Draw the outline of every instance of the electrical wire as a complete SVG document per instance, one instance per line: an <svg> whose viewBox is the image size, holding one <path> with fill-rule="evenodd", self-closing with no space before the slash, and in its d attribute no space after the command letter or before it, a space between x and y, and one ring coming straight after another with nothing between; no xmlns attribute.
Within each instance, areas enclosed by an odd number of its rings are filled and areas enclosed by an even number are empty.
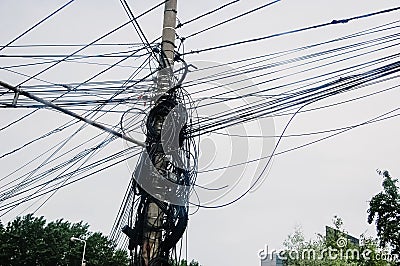
<svg viewBox="0 0 400 266"><path fill-rule="evenodd" d="M297 29L265 36L246 40L216 46L212 47L204 48L196 50L192 50L189 52L184 53L181 55L187 55L196 54L229 47L256 42L272 38L301 32L305 31L324 27L334 25L340 24L347 23L353 20L361 19L369 17L383 14L396 11L400 9L400 7L383 10L376 12L366 14L352 17L346 19L334 20L330 22L306 27L304 28Z"/></svg>

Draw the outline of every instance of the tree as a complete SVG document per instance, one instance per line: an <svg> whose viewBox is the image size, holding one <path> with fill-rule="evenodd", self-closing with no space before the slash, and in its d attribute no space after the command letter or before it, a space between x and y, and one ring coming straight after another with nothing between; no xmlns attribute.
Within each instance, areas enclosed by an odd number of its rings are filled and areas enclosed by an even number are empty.
<svg viewBox="0 0 400 266"><path fill-rule="evenodd" d="M348 240L348 233L342 228L343 222L341 218L335 216L333 220L334 227L333 234L323 236L319 234L316 240L312 240L306 241L301 228L296 228L294 233L290 235L283 243L285 250L283 253L284 261L284 265L309 266L346 266L350 265L373 266L395 265L395 262L386 256L387 252L378 248L377 241L371 238L367 238L363 235L360 236L361 241L360 245L355 244Z"/></svg>
<svg viewBox="0 0 400 266"><path fill-rule="evenodd" d="M381 247L390 246L392 250L392 254L400 254L400 197L399 190L396 184L398 180L391 177L388 171L381 171L377 170L378 174L384 177L383 185L383 191L372 197L372 198L369 204L368 217L368 223L372 223L375 220L378 238L379 238Z"/></svg>
<svg viewBox="0 0 400 266"><path fill-rule="evenodd" d="M38 265L42 266L67 265L81 265L83 247L81 242L73 242L69 239L73 236L86 240L87 245L85 258L87 262L87 266L111 266L128 265L128 261L127 251L117 250L114 244L105 236L100 233L93 233L88 231L89 225L81 222L77 223L71 223L62 219L53 222L47 223L44 217L35 217L30 214L23 217L18 217L4 226L0 222L0 265L15 266L13 265L23 266Z"/></svg>

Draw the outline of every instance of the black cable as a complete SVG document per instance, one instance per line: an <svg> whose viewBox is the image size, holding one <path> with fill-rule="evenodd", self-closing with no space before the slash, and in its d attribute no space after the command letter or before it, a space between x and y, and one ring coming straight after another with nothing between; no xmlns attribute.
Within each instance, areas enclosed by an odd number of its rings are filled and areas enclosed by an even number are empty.
<svg viewBox="0 0 400 266"><path fill-rule="evenodd" d="M337 42L367 35L396 28L400 26L391 26L391 25L400 23L397 19L396 21L387 23L364 30L337 38L332 39L327 41L316 43L309 45L292 49L281 51L276 52L264 55L261 55L247 58L233 61L227 63L219 64L215 66L210 66L201 68L197 68L191 71L195 72L215 68L222 66L232 65L249 61L264 58L266 58L262 61L268 61L277 58L281 56L290 54L301 51L306 50L320 46ZM390 26L392 27L386 27Z"/></svg>
<svg viewBox="0 0 400 266"><path fill-rule="evenodd" d="M0 46L0 52L4 49L8 47L13 43L25 35L38 26L44 22L48 19L59 12L70 4L76 0L71 0L65 4L41 20L24 32L15 38L5 45L4 46Z"/></svg>
<svg viewBox="0 0 400 266"><path fill-rule="evenodd" d="M334 20L330 22L306 27L304 28L297 29L279 33L274 34L256 38L221 45L195 50L188 52L182 54L184 55L197 54L203 52L225 48L239 45L244 44L260 41L267 39L285 35L301 32L305 31L324 27L343 23L347 23L353 20L365 18L373 16L391 12L396 11L400 9L400 7L395 7L397 8L393 8L379 11L349 18L345 19L338 20Z"/></svg>
<svg viewBox="0 0 400 266"><path fill-rule="evenodd" d="M371 119L358 124L354 125L353 126L344 128L343 130L324 137L318 139L286 150L280 152L276 152L274 156L280 155L285 153L299 149L316 143L322 141L340 134L355 128L366 125L371 124L375 122L378 122L393 118L400 116L400 114L397 114L383 118L382 117L394 112L400 109L400 108L397 108ZM203 173L221 170L246 164L251 163L272 157L269 154L268 156L260 157L260 158L247 161L224 167L221 167L205 170L198 173Z"/></svg>
<svg viewBox="0 0 400 266"><path fill-rule="evenodd" d="M313 103L312 102L308 102L303 105L294 113L286 124L282 132L275 145L270 157L269 157L267 162L260 174L252 185L242 194L238 197L231 201L227 202L227 203L215 206L207 206L199 204L189 203L191 204L199 207L211 209L224 207L232 204L238 201L246 195L248 194L248 192L252 190L255 185L260 179L269 165L269 164L274 156L277 149L282 139L282 137L291 123L292 121L300 110L309 104Z"/></svg>
<svg viewBox="0 0 400 266"><path fill-rule="evenodd" d="M143 31L133 13L129 5L126 0L120 0L120 2L122 5L125 11L132 22L132 24L134 27L139 37L148 50L150 54L152 54L154 59L160 64L161 63L151 46ZM163 3L164 4L166 1L163 2ZM144 42L143 40L144 38Z"/></svg>
<svg viewBox="0 0 400 266"><path fill-rule="evenodd" d="M70 54L71 57L75 54L92 45L111 34L115 32L124 27L130 23L132 23L129 21L117 27L88 44L81 48L75 51L74 53ZM20 86L30 80L38 78L37 77L37 76L58 64L59 63L69 58L67 57L62 60L60 60L55 63L44 70L32 76L31 76L27 79L18 85L16 87ZM9 124L0 129L0 131L5 129L23 120L31 115L37 111L38 110L35 110L23 116ZM163 1L163 2L156 5L146 11L142 13L137 17L135 18L137 19L141 17L154 10L163 4L166 1ZM63 95L59 96L62 97Z"/></svg>
<svg viewBox="0 0 400 266"><path fill-rule="evenodd" d="M1 155L0 158L1 159L12 154L21 150L34 143L47 137L51 135L59 132L65 129L67 127L59 127L61 128L57 128L47 133L43 134L43 135L28 142L9 152L7 152ZM79 122L76 121L74 124Z"/></svg>
<svg viewBox="0 0 400 266"><path fill-rule="evenodd" d="M41 193L37 195L33 195L29 200L35 199L60 188L63 187L67 186L97 173L107 169L113 166L121 163L126 161L125 157L124 159L118 161L114 161L110 164L106 166L79 178L57 187L51 189ZM16 200L12 202L7 204L7 206L0 207L0 211L7 210L7 209L14 208L26 202L27 201L21 200ZM136 154L135 155L139 155L139 152ZM0 217L2 216L4 215L0 215Z"/></svg>
<svg viewBox="0 0 400 266"><path fill-rule="evenodd" d="M67 56L48 67L40 71L33 75L29 78L18 84L16 87L18 87L25 83L29 81L52 68L60 63L65 61L67 59L75 55L81 51L105 38L106 37L114 33L123 28L131 23L131 21L129 21L122 24L110 31L98 38L83 47L79 49ZM159 7L162 3L161 3L144 12L135 18L137 19L143 16L149 12Z"/></svg>
<svg viewBox="0 0 400 266"><path fill-rule="evenodd" d="M100 124L95 121L81 116L73 112L63 108L59 107L59 106L52 103L44 100L30 93L9 85L5 83L0 81L0 86L2 86L8 89L15 91L15 92L25 96L41 103L51 108L66 114L86 123L87 123L102 130L106 131L118 137L129 141L138 145L144 146L145 145L141 142L133 139L128 136L122 134L104 126Z"/></svg>
<svg viewBox="0 0 400 266"><path fill-rule="evenodd" d="M265 166L260 174L252 185L242 194L238 197L231 201L224 204L213 206L207 206L198 204L198 205L191 203L193 205L204 208L208 209L212 209L224 207L232 204L236 202L242 198L249 193L258 182L261 178L268 166L272 158L277 155L281 154L285 152L292 151L318 142L329 138L348 131L356 127L370 123L370 122L383 117L400 109L400 108L396 108L392 110L376 117L358 125L352 128L346 129L341 131L319 139L315 141L287 150L283 152L275 153L281 139L288 126L291 122L294 117L298 112L295 112L291 118L286 125L279 139L275 146L273 151L270 156L263 157L256 160L259 160L269 158ZM304 104L298 111L305 106ZM391 117L398 116L396 115ZM250 162L246 162L246 164L248 163Z"/></svg>
<svg viewBox="0 0 400 266"><path fill-rule="evenodd" d="M111 161L119 157L125 157L126 153L131 151L137 149L136 147L131 147L108 156L101 159L88 165L84 166L82 165L87 162L85 162L80 166L73 170L72 167L73 166L89 156L103 148L113 141L116 139L114 138L107 139L95 147L88 149L69 160L52 168L51 169L32 177L29 183L24 181L16 185L10 187L5 191L2 192L1 197L2 195L1 202L6 200L23 194L29 191L33 190L37 188L41 191L44 188L51 183L58 181L62 184L64 178L68 179L79 174L89 171L105 162ZM51 179L40 184L28 187L31 183L36 182L40 180L46 178L44 177L49 176L65 167L63 171Z"/></svg>
<svg viewBox="0 0 400 266"><path fill-rule="evenodd" d="M177 29L183 26L193 22L208 15L212 14L224 8L240 1L241 0L234 0L215 9L207 12L194 18L189 20L182 23L179 22L176 27Z"/></svg>
<svg viewBox="0 0 400 266"><path fill-rule="evenodd" d="M108 139L106 139L94 149L92 150L91 154L86 155L85 157L86 157L84 161L77 167L77 169L81 169L86 162L92 158L95 154L99 152L100 148L99 147L103 148L102 144L108 141ZM57 190L55 190L33 211L30 213L34 214L50 200L59 190L58 188ZM59 174L57 175L59 176L64 173L70 169L76 164L80 161L76 161L76 162L72 164L66 169ZM49 183L45 183L47 184L42 185L34 194L38 193L42 191L46 188ZM18 216L30 208L36 203L41 200L39 199L33 203L29 206L20 214ZM69 176L62 181L61 184L65 184L72 176ZM110 142L114 140L110 139L111 140ZM84 159L82 156L82 160ZM29 199L29 198L30 197L26 198Z"/></svg>
<svg viewBox="0 0 400 266"><path fill-rule="evenodd" d="M326 76L329 76L333 74L337 76L333 78L339 79L343 76L337 74L345 70L352 70L353 73L356 70L360 70L366 67L371 66L375 64L380 63L396 58L399 55L397 54L394 55L390 55L386 57L374 60L354 66L346 68L342 68L339 70L322 74L316 77L309 78L289 83L282 86L279 86L262 90L256 93L249 93L245 95L241 95L233 99L243 98L256 95L263 92L274 90L290 85L296 85L305 81L310 81L310 80ZM302 87L297 88L296 90L299 91L304 88L308 86L317 84L324 81L326 82L330 80L330 78L326 78L326 79L318 81ZM268 82L283 78L279 77L271 80L255 83L250 86L257 86ZM286 93L285 94L290 96L296 95L291 92L290 94ZM241 87L241 88L236 90L236 91L244 89L248 87ZM226 93L221 93L215 96L220 96ZM317 69L315 68L307 69L308 71L312 69ZM350 72L344 74L349 75ZM288 76L293 75L292 73ZM264 102L260 100L259 102ZM349 58L345 58L347 59L343 59L346 60ZM302 71L298 73L302 73ZM319 68L320 66L316 67Z"/></svg>
<svg viewBox="0 0 400 266"><path fill-rule="evenodd" d="M79 131L78 129L77 133ZM116 95L117 95L117 94L116 93ZM98 108L97 107L97 109L98 109Z"/></svg>
<svg viewBox="0 0 400 266"><path fill-rule="evenodd" d="M249 121L253 118L257 118L269 113L270 111L265 109L268 104L270 110L271 102L262 102L259 106L260 111L257 113L256 109L252 106L242 108L244 112L238 112L238 110L232 110L231 112L232 116L229 120L225 117L220 116L217 124L215 121L209 122L207 126L203 123L200 127L204 135L204 133L210 132L211 126L215 130L219 128L227 127L228 122L231 122L230 126L240 123L242 118L246 117L246 121ZM353 83L358 80L369 80L373 77L382 77L379 71L383 71L384 75L388 75L393 71L397 71L397 63L386 65L390 68L386 69L386 67L377 68L371 71L365 73L364 76L360 76L352 81L351 82ZM305 97L300 98L296 99L298 93L287 96L284 96L281 100L280 99L272 101L277 103L276 108L280 105L282 100L290 99L292 98L296 100L301 102ZM309 94L317 96L315 97L320 97L311 90L304 90L299 92L306 95ZM343 86L350 81L345 80L344 84L341 79L334 82L339 85L343 83ZM331 86L332 84L328 83L322 86L321 89L325 86ZM324 93L329 92L323 90L320 92ZM329 93L322 97L326 97L329 96ZM217 118L213 118L214 120ZM224 124L224 126L220 126ZM249 114L251 117L250 119Z"/></svg>
<svg viewBox="0 0 400 266"><path fill-rule="evenodd" d="M275 0L275 1L268 3L253 9L240 14L236 16L221 22L209 27L199 31L191 34L183 38L186 39L192 37L209 30L225 24L233 21L239 18L243 17L252 13L260 10L271 5L281 1L282 0Z"/></svg>
<svg viewBox="0 0 400 266"><path fill-rule="evenodd" d="M187 87L194 86L206 82L215 82L234 77L239 74L248 74L267 69L270 70L267 74L262 74L245 78L231 83L226 83L205 89L193 91L193 94L201 93L224 86L231 85L256 78L259 78L267 75L276 74L281 71L285 71L290 69L320 61L349 53L350 52L358 51L363 49L370 48L383 43L373 43L376 41L385 40L384 43L391 42L390 38L396 37L400 34L395 34L355 44L348 45L338 48L327 50L309 55L292 58L258 67L254 66L254 62L252 68L241 71L240 68L236 68L233 73L218 73L214 74L215 78L203 81L198 79L199 83L189 82L184 85ZM275 67L293 63L320 56L338 51L349 49L354 47L358 48L357 49L337 54L338 55L332 55L322 59L318 58L313 61L309 61L301 64L289 67L276 71L271 71L270 69ZM333 64L372 53L370 52L366 52L357 55L325 64L320 64L316 67L305 70L308 71L327 66ZM284 76L280 76L274 79L275 80L304 72L304 71L289 74ZM212 97L214 98L229 93L220 93ZM371 43L373 44L359 48L356 47ZM259 82L253 85L257 86L263 84ZM381 49L374 49L373 53L377 52ZM388 45L385 49L393 47ZM208 78L211 76L202 78L203 79ZM221 74L229 74L223 76ZM397 38L392 41L395 41L399 38ZM243 89L248 88L244 87Z"/></svg>
<svg viewBox="0 0 400 266"><path fill-rule="evenodd" d="M68 142L72 137L73 136L82 129L85 125L85 124L72 135L66 140L67 141L63 143L66 144L66 142ZM48 158L50 158L56 153L52 153L54 154ZM41 167L37 168L36 170L40 168ZM114 96L117 95L116 93ZM60 149L59 147L58 151Z"/></svg>
<svg viewBox="0 0 400 266"><path fill-rule="evenodd" d="M61 47L81 47L87 45L85 44L62 44L56 43L50 44L52 43L46 43L48 44L42 43L43 44L37 43L39 44L30 44L12 45L8 45L7 48L39 48L44 47L48 48ZM142 43L98 43L96 44L91 45L93 46L141 46L144 44ZM0 45L1 48L6 47L4 44L4 46Z"/></svg>
<svg viewBox="0 0 400 266"><path fill-rule="evenodd" d="M116 96L120 93L122 92L120 91L119 91L115 93L112 98ZM146 78L142 78L142 79L136 82L137 83L138 83L144 80ZM99 107L95 108L98 110L99 110ZM68 121L70 122L66 122L69 123L73 121ZM115 105L114 109L116 107ZM65 123L64 126L66 125Z"/></svg>

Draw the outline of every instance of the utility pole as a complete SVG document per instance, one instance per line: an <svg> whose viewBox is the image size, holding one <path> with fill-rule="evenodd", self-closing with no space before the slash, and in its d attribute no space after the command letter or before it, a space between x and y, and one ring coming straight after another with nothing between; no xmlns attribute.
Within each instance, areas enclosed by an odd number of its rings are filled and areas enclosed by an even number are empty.
<svg viewBox="0 0 400 266"><path fill-rule="evenodd" d="M162 50L163 52L161 58L161 62L162 64L173 67L175 52L174 53L175 48L176 25L177 5L177 0L170 0L166 2L164 12L164 17L162 33ZM167 61L169 62L162 62Z"/></svg>
<svg viewBox="0 0 400 266"><path fill-rule="evenodd" d="M177 87L173 69L175 56L175 37L177 6L177 0L169 0L165 3L160 56L159 61L159 70L157 74L155 88L152 99L152 108L148 115L146 123L146 137L145 150L142 154L141 160L134 173L135 178L134 185L135 193L140 199L135 216L135 220L132 229L127 224L122 230L129 238L129 247L135 266L168 266L171 251L176 245L186 229L188 217L188 208L183 204L174 203L165 199L165 194L171 193L171 189L164 181L189 186L189 173L184 166L174 165L168 154L168 148L162 140L163 128L174 127L174 123L181 118L185 118L185 112L179 113L175 108L180 105L181 100L177 95ZM174 148L178 150L182 149L185 136L184 131L179 130L179 146ZM140 182L144 181L151 186L151 192ZM171 113L173 117L172 123L167 118ZM175 190L181 195L182 191ZM171 136L177 136L176 132Z"/></svg>
<svg viewBox="0 0 400 266"><path fill-rule="evenodd" d="M158 72L154 104L158 105L158 99L172 87L173 70L175 51L175 32L176 26L177 0L170 0L165 3L162 36L159 72ZM153 230L144 231L144 241L142 249L143 251L142 255L145 261L146 265L152 260L160 256L160 246L162 242L162 230L161 230L165 214L163 210L158 206L156 202L150 201L148 202L147 211L145 224L152 225ZM156 169L160 172L169 171L166 169L166 164L164 154L154 154L156 159L152 160ZM154 122L157 126L156 130L161 134L161 127L165 118L159 115L158 120ZM158 147L157 150L162 150L162 147ZM161 142L155 145L161 146ZM157 183L153 184L157 187Z"/></svg>

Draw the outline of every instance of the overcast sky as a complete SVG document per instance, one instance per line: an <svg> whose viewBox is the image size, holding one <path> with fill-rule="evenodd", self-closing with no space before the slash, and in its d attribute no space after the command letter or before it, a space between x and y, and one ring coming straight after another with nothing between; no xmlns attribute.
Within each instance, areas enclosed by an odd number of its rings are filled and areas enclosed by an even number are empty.
<svg viewBox="0 0 400 266"><path fill-rule="evenodd" d="M215 209L201 209L190 217L187 235L188 258L194 258L204 265L259 265L257 251L267 245L271 248L281 249L283 240L300 224L307 238L315 238L317 233L324 233L325 225L331 225L334 214L343 217L345 230L356 237L363 233L375 236L375 227L367 224L368 200L381 189L381 180L375 169L387 169L395 178L400 176L399 163L400 137L399 117L362 126L309 146L276 156L262 186L232 205ZM345 0L330 1L304 0L284 0L249 15L185 40L185 50L189 51L268 35L396 7L399 1ZM76 222L82 220L91 224L91 230L109 233L130 177L130 168L124 163L61 190L36 213L50 220L61 218ZM78 0L19 40L14 44L61 43L88 43L126 21L127 17L119 1ZM399 11L392 13L270 39L246 45L186 56L185 60L196 65L219 64L322 42L398 20ZM400 92L399 88L333 107L297 115L287 130L286 134L298 134L349 126L363 122L399 107ZM1 45L5 44L62 5L66 1L23 1L1 0L0 5ZM0 132L2 154L70 120L64 115L47 110L41 110L29 119ZM228 8L182 27L177 33L182 37L262 5L265 1L242 1ZM43 73L40 78L56 83L84 81L99 69L89 65L68 65ZM178 0L178 17L182 23L230 1L202 1ZM14 157L0 160L0 169L7 174L26 162L45 147L50 147L52 143L45 143L17 153ZM322 106L352 99L398 84L397 79L330 98L314 104L308 108ZM162 11L160 7L138 21L148 39L153 40L161 34ZM294 80L318 75L394 53L394 49L377 52L355 60L306 73ZM327 135L284 138L277 149L278 153ZM204 147L211 142L216 151L215 158L223 157L232 150L214 134L203 136ZM133 27L126 27L103 42L140 42ZM0 127L19 118L26 110L0 109ZM285 116L264 122L268 133L280 134L289 117ZM137 15L155 5L157 1L129 1L133 12ZM133 69L122 68L97 78L99 80L128 78ZM0 69L0 80L16 85L26 79L19 75ZM19 214L29 213L32 209L24 210L27 205L1 217L2 221L7 221ZM255 142L243 148L246 155L256 158L259 151ZM21 59L0 57L0 67L20 63ZM22 53L58 53L66 50L35 50L31 49ZM41 68L18 68L20 72L31 75ZM80 139L99 133L97 129L86 129ZM0 56L19 52L8 48L0 52ZM210 174L199 174L199 183L210 178ZM116 151L124 147L122 141L111 147ZM235 195L222 198L221 202L228 202ZM258 85L257 90L266 89L268 85ZM254 177L248 174L243 177L247 181ZM213 156L203 154L204 161ZM220 166L227 166L230 162L222 162ZM199 164L204 168L207 163L203 162ZM368 36L358 41L369 40Z"/></svg>

